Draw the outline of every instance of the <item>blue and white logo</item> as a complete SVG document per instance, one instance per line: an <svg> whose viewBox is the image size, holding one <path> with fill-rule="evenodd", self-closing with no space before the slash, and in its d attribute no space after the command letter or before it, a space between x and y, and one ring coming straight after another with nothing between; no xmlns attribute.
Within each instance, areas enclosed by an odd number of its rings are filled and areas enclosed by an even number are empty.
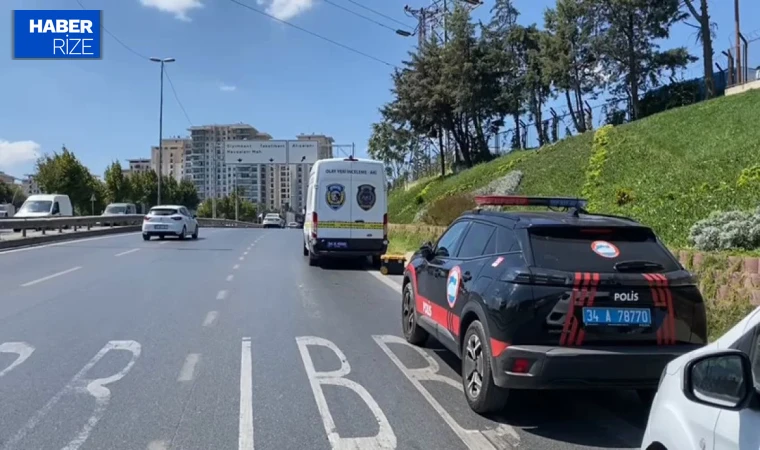
<svg viewBox="0 0 760 450"><path fill-rule="evenodd" d="M591 245L592 251L605 258L615 258L619 256L620 252L618 248L613 244L609 242L605 241L594 241Z"/></svg>
<svg viewBox="0 0 760 450"><path fill-rule="evenodd" d="M13 10L13 59L101 59L102 52L101 10Z"/></svg>
<svg viewBox="0 0 760 450"><path fill-rule="evenodd" d="M446 291L447 301L450 307L453 308L456 303L459 291L461 279L461 270L458 265L450 270L448 275Z"/></svg>

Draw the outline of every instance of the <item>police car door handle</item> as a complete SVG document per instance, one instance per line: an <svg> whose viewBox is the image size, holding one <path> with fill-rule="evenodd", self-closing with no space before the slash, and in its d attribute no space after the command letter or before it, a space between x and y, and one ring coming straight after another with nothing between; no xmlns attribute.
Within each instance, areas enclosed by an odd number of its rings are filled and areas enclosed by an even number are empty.
<svg viewBox="0 0 760 450"><path fill-rule="evenodd" d="M471 272L467 271L462 274L462 280L466 282L471 280L472 278Z"/></svg>

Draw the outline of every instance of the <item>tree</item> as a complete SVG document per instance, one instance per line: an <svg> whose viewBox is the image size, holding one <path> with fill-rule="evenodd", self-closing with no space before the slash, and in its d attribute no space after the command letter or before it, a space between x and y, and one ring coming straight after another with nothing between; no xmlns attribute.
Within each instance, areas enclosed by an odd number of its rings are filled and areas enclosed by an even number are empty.
<svg viewBox="0 0 760 450"><path fill-rule="evenodd" d="M186 207L191 210L195 210L198 206L200 202L196 187L190 180L184 179L178 184L174 199L177 203Z"/></svg>
<svg viewBox="0 0 760 450"><path fill-rule="evenodd" d="M559 91L564 93L567 108L576 130L580 133L587 131L585 100L586 96L595 97L595 91L602 86L603 80L599 73L599 62L595 52L594 45L598 23L588 0L557 0L555 9L547 9L544 14L544 23L546 31L542 36L541 46L544 50L541 64L547 80Z"/></svg>
<svg viewBox="0 0 760 450"><path fill-rule="evenodd" d="M51 156L46 155L38 159L36 179L42 191L51 194L55 193L68 195L76 211L80 214L89 214L92 208L90 200L97 185L94 183L95 179L86 167L77 159L75 155L64 146L61 153L55 153Z"/></svg>
<svg viewBox="0 0 760 450"><path fill-rule="evenodd" d="M389 179L395 180L403 177L410 163L414 172L419 166L419 156L420 138L412 131L403 127L397 127L386 118L372 125L372 134L368 143L368 155L372 158L384 162L388 170ZM418 172L413 175L419 176Z"/></svg>
<svg viewBox="0 0 760 450"><path fill-rule="evenodd" d="M715 24L710 22L710 16L708 10L708 0L699 0L700 6L700 11L698 12L694 5L695 0L684 0L684 3L693 18L697 20L698 25L693 27L698 28L698 39L702 41L703 55L702 59L703 63L704 76L707 98L712 98L716 96L713 74L713 57L714 53L713 48L713 29Z"/></svg>
<svg viewBox="0 0 760 450"><path fill-rule="evenodd" d="M124 202L132 199L129 180L124 175L121 165L118 161L114 161L106 170L104 174L106 197L108 202L111 203Z"/></svg>
<svg viewBox="0 0 760 450"><path fill-rule="evenodd" d="M631 121L639 118L640 106L640 94L649 88L660 86L659 78L665 70L675 71L695 60L683 46L663 51L656 42L669 37L671 26L687 17L680 9L680 0L592 0L594 14L601 20L600 33L596 39L597 49L605 70L611 76L612 93L626 97L630 103Z"/></svg>
<svg viewBox="0 0 760 450"><path fill-rule="evenodd" d="M19 208L27 198L20 186L13 184L7 184L0 180L0 204L12 204L15 208Z"/></svg>

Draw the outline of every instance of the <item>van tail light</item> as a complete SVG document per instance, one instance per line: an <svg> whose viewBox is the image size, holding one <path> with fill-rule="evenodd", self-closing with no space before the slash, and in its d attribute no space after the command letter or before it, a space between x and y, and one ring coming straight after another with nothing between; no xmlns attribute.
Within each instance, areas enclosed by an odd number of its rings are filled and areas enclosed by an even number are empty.
<svg viewBox="0 0 760 450"><path fill-rule="evenodd" d="M312 221L311 236L312 240L317 238L318 224L318 216L317 212L313 212L312 215Z"/></svg>
<svg viewBox="0 0 760 450"><path fill-rule="evenodd" d="M146 222L151 220L149 216L144 216L144 221L146 221Z"/></svg>
<svg viewBox="0 0 760 450"><path fill-rule="evenodd" d="M383 216L383 239L386 240L387 240L388 236L388 215L386 212Z"/></svg>

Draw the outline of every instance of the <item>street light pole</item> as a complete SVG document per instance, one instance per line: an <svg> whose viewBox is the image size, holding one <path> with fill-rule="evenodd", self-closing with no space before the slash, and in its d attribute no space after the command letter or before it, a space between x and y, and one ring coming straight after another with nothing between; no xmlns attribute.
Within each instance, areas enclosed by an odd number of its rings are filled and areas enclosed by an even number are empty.
<svg viewBox="0 0 760 450"><path fill-rule="evenodd" d="M163 111L163 90L164 68L165 63L175 62L175 58L160 58L150 57L151 61L160 63L160 100L159 123L158 167L157 174L157 204L160 205L162 196L162 168L163 170L162 161L162 133Z"/></svg>

